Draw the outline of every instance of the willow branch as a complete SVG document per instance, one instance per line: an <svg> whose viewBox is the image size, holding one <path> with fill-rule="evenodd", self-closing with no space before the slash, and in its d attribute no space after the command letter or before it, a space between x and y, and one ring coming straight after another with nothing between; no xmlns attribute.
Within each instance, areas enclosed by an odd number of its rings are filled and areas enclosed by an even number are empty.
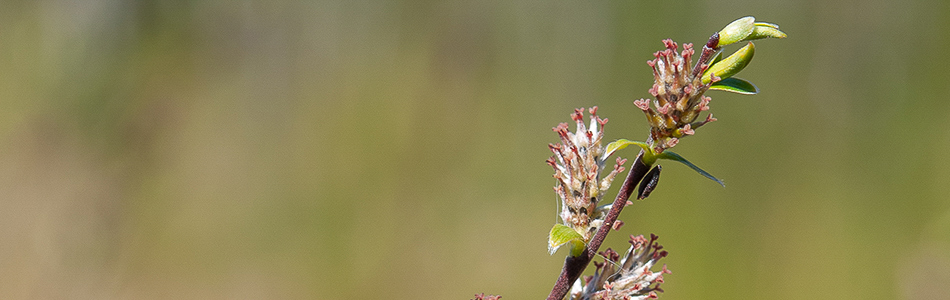
<svg viewBox="0 0 950 300"><path fill-rule="evenodd" d="M568 256L560 274L547 300L561 300L569 291L572 283L577 280L595 256L599 248L616 221L630 196L635 189L637 185L648 172L650 167L642 162L643 153L642 149L633 164L612 206L607 215L603 224L592 239L588 244L586 249L582 255L576 257Z"/></svg>

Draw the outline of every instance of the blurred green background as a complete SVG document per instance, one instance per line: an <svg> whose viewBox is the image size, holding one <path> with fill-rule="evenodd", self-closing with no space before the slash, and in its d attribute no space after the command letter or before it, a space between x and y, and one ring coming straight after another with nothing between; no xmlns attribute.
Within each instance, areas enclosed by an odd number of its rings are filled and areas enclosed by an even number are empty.
<svg viewBox="0 0 950 300"><path fill-rule="evenodd" d="M724 25L747 14L780 25L790 38L757 42L757 58L738 76L755 82L763 92L753 97L712 91L712 111L720 119L679 144L676 151L727 182L725 189L678 164L667 163L657 192L623 211L626 226L604 245L625 250L627 235L657 233L670 253L663 299L945 299L950 293L950 56L950 6L947 1L561 1L13 1L0 3L0 253L0 299L470 299L476 293L502 294L505 299L540 299L548 294L566 253L546 254L546 234L557 218L547 144L558 140L550 128L569 119L572 108L597 106L608 119L607 139L645 139L649 127L632 101L647 96L653 75L645 63L667 38L699 44Z"/></svg>

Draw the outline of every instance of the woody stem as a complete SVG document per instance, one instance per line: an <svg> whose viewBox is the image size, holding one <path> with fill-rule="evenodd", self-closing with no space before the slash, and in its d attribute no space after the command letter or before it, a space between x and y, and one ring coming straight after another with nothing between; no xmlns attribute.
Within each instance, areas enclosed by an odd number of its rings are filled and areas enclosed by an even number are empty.
<svg viewBox="0 0 950 300"><path fill-rule="evenodd" d="M719 36L718 32L713 34L704 46L701 55L694 68L692 73L693 77L697 77L702 70L704 64L707 64L712 57L712 54L716 52L719 48Z"/></svg>
<svg viewBox="0 0 950 300"><path fill-rule="evenodd" d="M649 171L650 166L643 163L642 158L644 153L642 149L633 164L629 173L620 189L617 196L602 225L587 246L584 252L579 256L568 256L551 292L546 300L558 300L563 299L568 292L572 283L576 281L592 260L619 216L626 203L636 186Z"/></svg>

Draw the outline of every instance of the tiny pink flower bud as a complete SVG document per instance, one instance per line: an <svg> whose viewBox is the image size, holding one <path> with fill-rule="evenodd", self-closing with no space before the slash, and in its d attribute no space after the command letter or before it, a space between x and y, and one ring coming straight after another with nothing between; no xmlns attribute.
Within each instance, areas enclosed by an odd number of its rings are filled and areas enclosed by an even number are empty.
<svg viewBox="0 0 950 300"><path fill-rule="evenodd" d="M634 101L634 104L639 108L644 111L650 111L649 100L645 99L641 99L639 100Z"/></svg>
<svg viewBox="0 0 950 300"><path fill-rule="evenodd" d="M685 126L680 129L681 133L684 135L692 135L695 133L694 130L691 129L691 125L690 124L686 124Z"/></svg>
<svg viewBox="0 0 950 300"><path fill-rule="evenodd" d="M669 138L667 141L665 149L666 148L671 148L678 144L679 140L678 138Z"/></svg>

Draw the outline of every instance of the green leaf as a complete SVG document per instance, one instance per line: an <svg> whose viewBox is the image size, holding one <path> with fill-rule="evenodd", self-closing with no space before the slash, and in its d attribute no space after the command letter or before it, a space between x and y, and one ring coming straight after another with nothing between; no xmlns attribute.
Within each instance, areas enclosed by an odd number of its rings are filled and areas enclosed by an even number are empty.
<svg viewBox="0 0 950 300"><path fill-rule="evenodd" d="M553 255L561 246L567 243L571 243L571 256L578 256L582 253L586 246L582 236L573 229L563 224L555 224L549 235L549 254Z"/></svg>
<svg viewBox="0 0 950 300"><path fill-rule="evenodd" d="M741 71L752 60L755 51L753 43L749 42L748 44L728 57L710 66L705 72L702 77L702 82L706 84L711 82L711 76L714 74L722 79L725 79L731 77Z"/></svg>
<svg viewBox="0 0 950 300"><path fill-rule="evenodd" d="M769 27L777 29L780 27L776 24L763 22L755 22L754 25L758 27L758 26Z"/></svg>
<svg viewBox="0 0 950 300"><path fill-rule="evenodd" d="M740 78L730 77L717 82L712 84L709 89L714 90L726 91L741 94L753 95L759 92L758 88L750 82Z"/></svg>
<svg viewBox="0 0 950 300"><path fill-rule="evenodd" d="M713 65L722 60L722 55L723 51L718 51L709 64L710 66Z"/></svg>
<svg viewBox="0 0 950 300"><path fill-rule="evenodd" d="M746 38L754 31L755 27L754 23L755 19L751 16L747 16L736 20L724 27L719 33L719 40L718 47L724 46L739 42Z"/></svg>
<svg viewBox="0 0 950 300"><path fill-rule="evenodd" d="M700 174L718 183L722 186L725 187L724 183L720 180L716 178L712 175L693 164L678 154L671 151L664 151L656 156L656 158L661 159L673 160L674 161L681 162Z"/></svg>
<svg viewBox="0 0 950 300"><path fill-rule="evenodd" d="M645 165L652 165L655 161L655 154L649 145L643 142L627 140L628 139L620 139L615 141L608 144L605 151L605 157L608 157L618 150L623 149L630 145L636 145L643 149L645 153L641 160Z"/></svg>
<svg viewBox="0 0 950 300"><path fill-rule="evenodd" d="M787 35L779 29L778 25L769 23L755 23L754 29L752 33L747 37L743 40L753 40L767 38L779 38L779 39L787 37Z"/></svg>

